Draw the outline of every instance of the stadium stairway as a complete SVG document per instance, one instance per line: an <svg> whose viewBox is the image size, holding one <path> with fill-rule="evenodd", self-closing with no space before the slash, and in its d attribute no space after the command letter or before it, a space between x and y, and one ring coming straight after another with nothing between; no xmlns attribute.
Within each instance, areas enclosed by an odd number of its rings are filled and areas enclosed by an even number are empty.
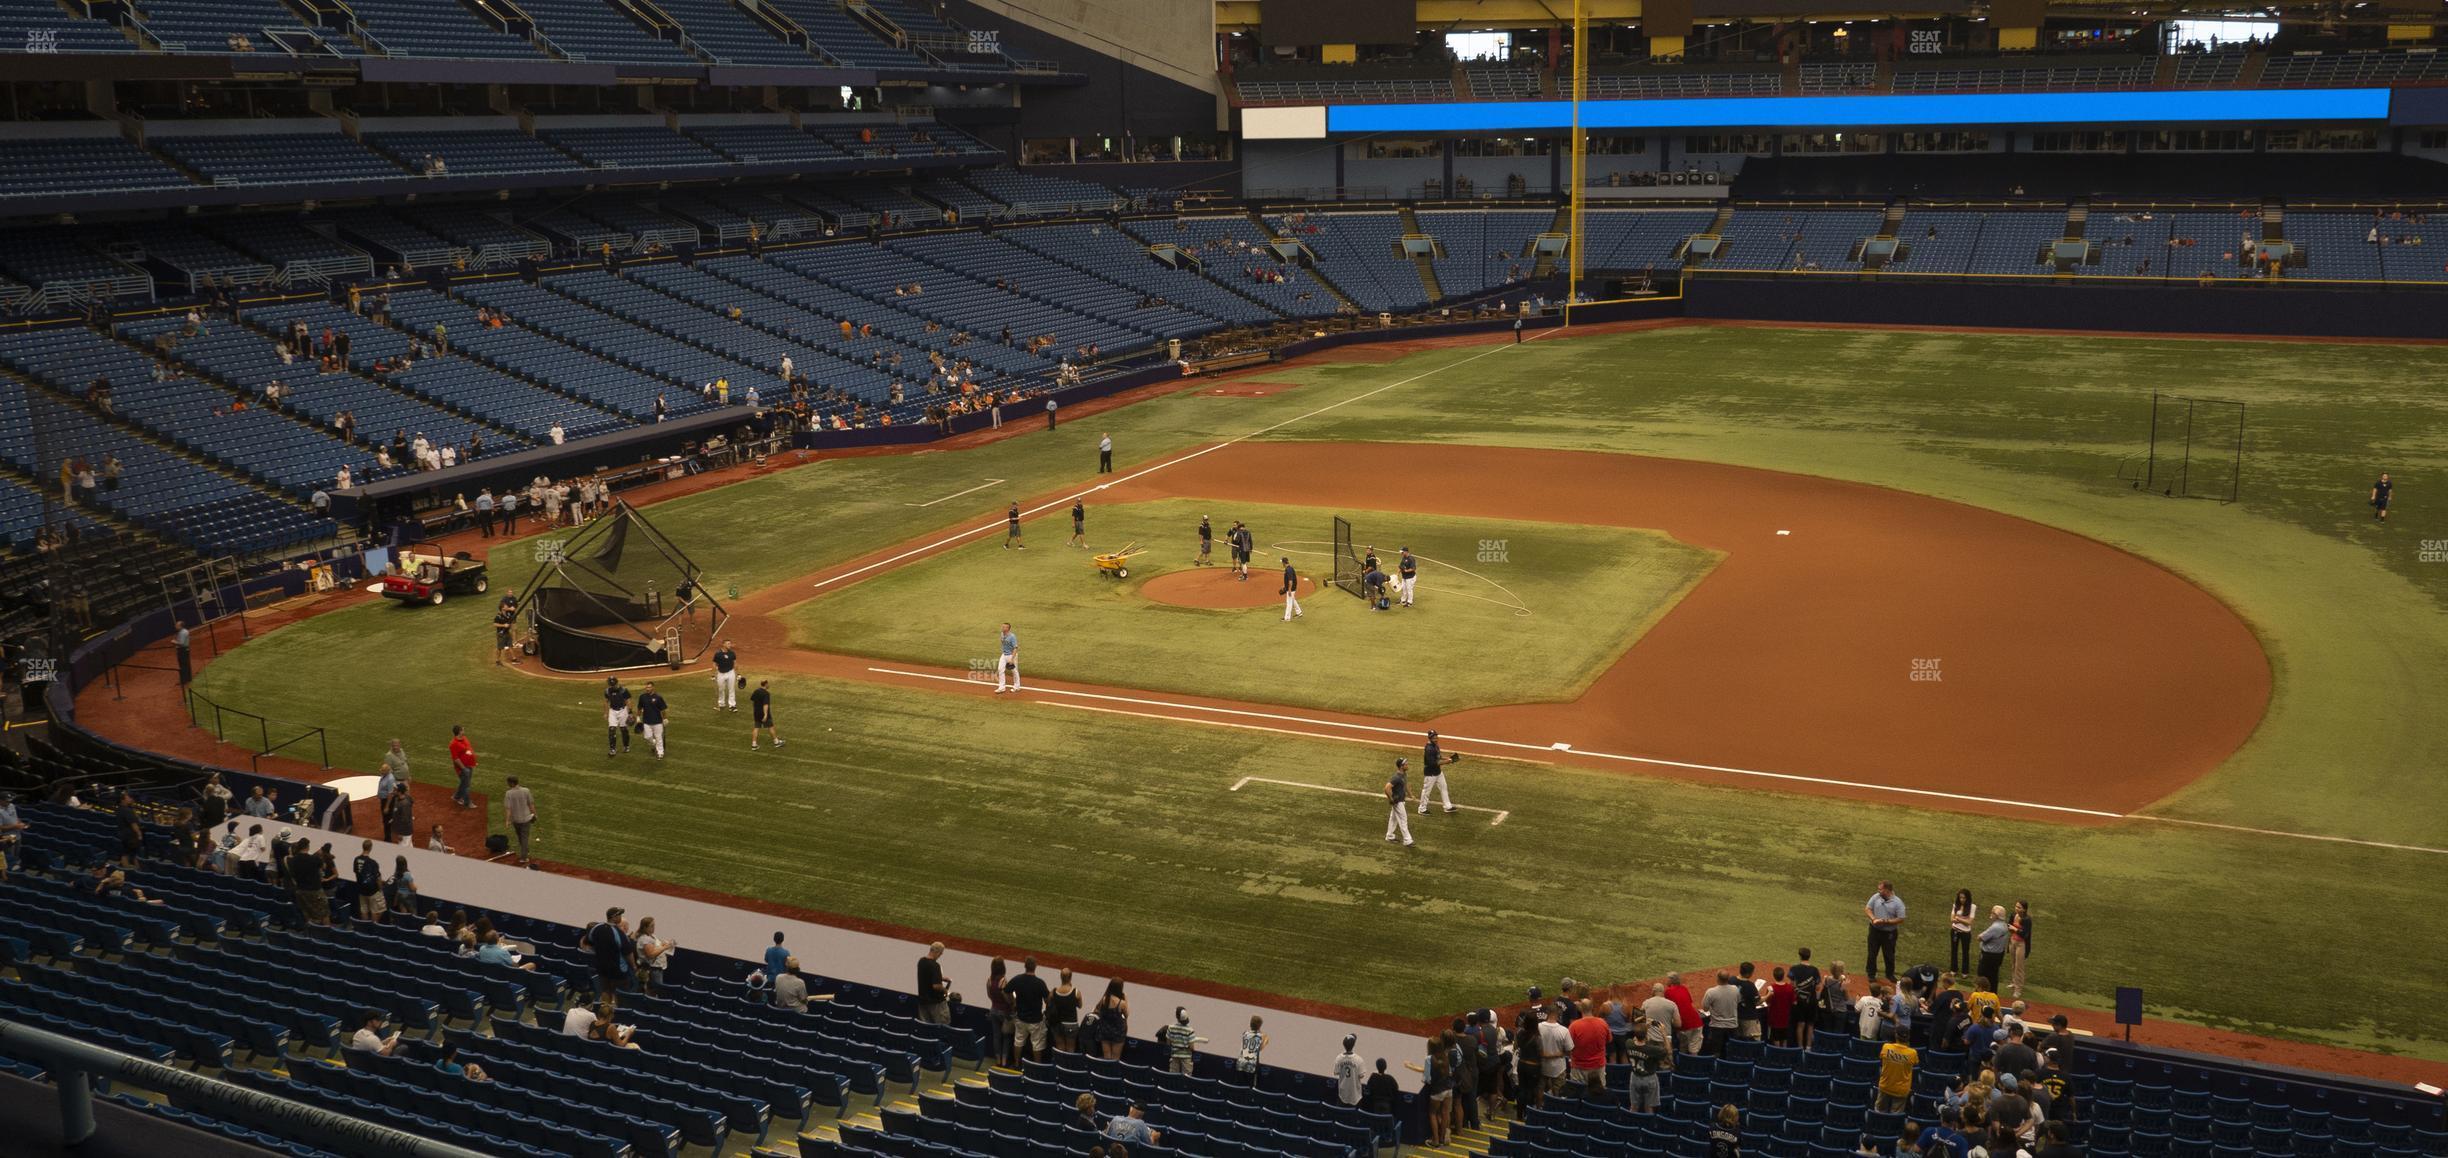
<svg viewBox="0 0 2448 1158"><path fill-rule="evenodd" d="M1362 309L1356 301L1322 272L1312 252L1309 260L1301 264L1308 274L1342 309L1356 312ZM1245 211L1246 216L1259 232L1271 242L1297 239L1286 238L1279 234L1257 210L1251 209ZM1304 252L1310 252L1304 242L1302 248Z"/></svg>
<svg viewBox="0 0 2448 1158"><path fill-rule="evenodd" d="M1416 254L1411 259L1419 277L1429 306L1442 301L1445 295L1435 272L1434 260L1431 256ZM1412 207L1406 204L1397 211L1406 241L1416 238L1429 240L1437 257L1445 256L1445 248L1442 242L1428 235Z"/></svg>

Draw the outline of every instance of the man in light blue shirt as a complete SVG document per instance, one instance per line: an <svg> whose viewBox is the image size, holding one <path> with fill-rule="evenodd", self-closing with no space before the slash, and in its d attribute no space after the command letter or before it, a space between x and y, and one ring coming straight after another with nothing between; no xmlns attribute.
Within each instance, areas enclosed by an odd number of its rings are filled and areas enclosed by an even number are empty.
<svg viewBox="0 0 2448 1158"><path fill-rule="evenodd" d="M1021 690L1019 664L1017 658L1017 640L1010 623L1006 622L1001 625L999 641L1000 652L996 670L996 693ZM1007 675L1009 683L1008 690L1006 686Z"/></svg>
<svg viewBox="0 0 2448 1158"><path fill-rule="evenodd" d="M1866 978L1877 978L1880 955L1884 952L1886 964L1886 978L1891 982L1896 979L1895 959L1899 928L1907 915L1907 905L1894 891L1891 881L1881 880L1876 891L1866 902L1864 909L1868 924L1868 960L1863 971Z"/></svg>

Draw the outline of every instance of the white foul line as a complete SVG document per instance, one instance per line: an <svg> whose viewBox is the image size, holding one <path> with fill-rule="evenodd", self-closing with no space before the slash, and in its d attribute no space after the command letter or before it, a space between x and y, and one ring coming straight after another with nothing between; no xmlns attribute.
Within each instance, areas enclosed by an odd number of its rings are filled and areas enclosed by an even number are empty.
<svg viewBox="0 0 2448 1158"><path fill-rule="evenodd" d="M1381 794L1364 790L1318 785L1302 782L1251 776L1241 778L1227 790L1237 792L1245 785L1253 782L1364 796L1377 796L1382 798ZM1479 806L1450 806L1449 810L1476 811L1492 813L1491 827L1501 825L1510 814L1509 810L1491 809Z"/></svg>
<svg viewBox="0 0 2448 1158"><path fill-rule="evenodd" d="M1023 516L1032 516L1109 488L1206 455L1330 411L1502 351L1519 347L1518 343L1497 345L1472 355L1215 444L1053 500L1022 512ZM953 533L944 538L815 582L811 587L820 589L977 536L993 533L1006 525L1002 519L993 523Z"/></svg>
<svg viewBox="0 0 2448 1158"><path fill-rule="evenodd" d="M905 503L906 506L921 508L928 507L986 489L996 485L1000 485L1008 480L996 478L986 480L983 484L923 503Z"/></svg>
<svg viewBox="0 0 2448 1158"><path fill-rule="evenodd" d="M1559 741L1541 744L1447 734L1445 741L1545 753L1562 752L1621 762L1761 779L1957 801L2113 820L2130 820L2390 850L2448 856L2448 848L2242 826L2141 813L2127 813L1925 789L1595 751ZM1028 688L1039 695L1063 696L1356 731L1409 736L1422 729L1397 728L1312 717L1055 688ZM1386 747L1411 747L1409 743L1268 726L1047 701L1039 701L1055 706L1179 722L1187 722ZM963 677L870 666L870 673L957 683L973 682ZM1537 763L1547 762L1507 755L1502 758Z"/></svg>

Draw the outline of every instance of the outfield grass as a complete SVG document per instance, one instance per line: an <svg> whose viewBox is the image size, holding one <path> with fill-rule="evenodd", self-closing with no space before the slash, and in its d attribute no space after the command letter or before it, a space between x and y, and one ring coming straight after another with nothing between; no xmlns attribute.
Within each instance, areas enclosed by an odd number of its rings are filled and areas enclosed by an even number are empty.
<svg viewBox="0 0 2448 1158"><path fill-rule="evenodd" d="M2033 972L2041 997L2102 1005L2115 984L2144 985L2155 1012L2287 1036L2448 1057L2448 980L2427 959L2448 929L2431 897L2435 855L2146 824L2083 829L1485 762L1457 773L1465 801L1515 809L1501 829L1425 822L1422 850L1403 860L1377 842L1383 814L1363 800L1295 790L1222 792L1240 774L1374 788L1383 750L874 688L784 683L784 727L801 724L787 758L700 748L686 710L673 724L682 755L655 767L603 762L585 688L491 673L481 600L438 609L366 608L280 630L206 669L201 689L221 702L331 726L341 762L369 765L395 731L420 744L420 774L440 780L447 723L468 719L498 766L530 771L553 809L547 856L721 890L1400 1013L1439 1012L1506 999L1526 980L1620 976L1782 953L1808 938L1827 956L1858 956L1857 908L1871 878L1892 875L1925 910L1963 884L1987 900L2027 895L2045 920ZM2233 603L2265 641L2278 682L2264 725L2226 767L2158 809L2172 816L2448 848L2448 807L2433 786L2448 746L2429 709L2448 694L2448 565L2425 562L2422 541L2448 538L2448 518L2425 496L2448 454L2440 348L1692 328L1270 372L1304 386L1262 398L1171 397L970 452L833 461L657 506L653 517L724 581L752 589L948 525L989 526L1007 499L1088 481L1097 432L1111 429L1126 463L1309 415L1267 437L1492 443L1664 454L1876 482L2018 514L2124 546L2181 571ZM2139 495L2116 480L2140 451L2150 387L2251 403L2244 502L2232 507ZM2372 946L2414 958L2377 1001L2336 979L2361 973ZM2402 482L2391 524L2372 524L2362 489L2383 468ZM1907 959L1940 958L1935 936L1907 936ZM990 478L1008 481L970 498L917 507Z"/></svg>
<svg viewBox="0 0 2448 1158"><path fill-rule="evenodd" d="M1175 500L1095 506L1085 550L1066 547L1067 517L1035 523L1029 551L1006 550L999 536L977 541L816 597L786 612L794 642L803 646L952 667L992 662L997 621L1009 619L1021 634L1024 672L1036 676L1410 718L1497 704L1574 699L1715 566L1719 553L1636 529ZM1397 545L1408 545L1422 559L1419 601L1411 608L1379 614L1340 590L1311 592L1299 623L1284 625L1280 600L1242 609L1201 609L1156 602L1141 592L1151 580L1189 570L1223 583L1226 567L1193 568L1193 530L1204 513L1215 513L1219 538L1235 519L1250 524L1259 550L1247 583L1264 593L1280 590L1279 556L1314 579L1331 560L1330 517L1341 513L1378 540L1389 572ZM1099 575L1088 556L1134 542L1149 546L1120 581ZM1499 582L1476 557L1482 541L1513 540ZM1423 624L1437 641L1432 654L1404 655ZM911 614L913 609L977 608L978 615Z"/></svg>

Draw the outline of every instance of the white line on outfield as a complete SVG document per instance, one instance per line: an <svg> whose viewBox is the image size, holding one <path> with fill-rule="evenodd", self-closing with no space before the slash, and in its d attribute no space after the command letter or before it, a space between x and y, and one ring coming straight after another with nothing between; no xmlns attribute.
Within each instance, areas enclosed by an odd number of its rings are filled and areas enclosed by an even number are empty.
<svg viewBox="0 0 2448 1158"><path fill-rule="evenodd" d="M2241 833L2335 843L2389 850L2448 855L2448 849L2427 846L2318 834L2311 834L2227 824L2148 814L2134 814L2131 819Z"/></svg>
<svg viewBox="0 0 2448 1158"><path fill-rule="evenodd" d="M1032 516L1110 488L1195 459L1390 390L1469 363L1513 347L1518 344L1496 345L1480 352L1207 447L1141 469L1024 511L1023 516ZM989 534L1006 526L1002 520L954 533L936 541L813 583L813 588L820 589L980 535Z"/></svg>
<svg viewBox="0 0 2448 1158"><path fill-rule="evenodd" d="M1008 480L996 478L986 480L983 484L923 503L905 503L906 506L925 508L1002 484Z"/></svg>
<svg viewBox="0 0 2448 1158"><path fill-rule="evenodd" d="M1262 777L1246 776L1232 785L1227 791L1239 792L1245 785L1253 782L1363 796L1380 796L1381 794L1358 789L1344 788ZM1501 810L1469 805L1448 806L1448 811L1475 811L1492 813L1491 827L1502 824L1510 814L1509 810Z"/></svg>
<svg viewBox="0 0 2448 1158"><path fill-rule="evenodd" d="M2140 813L2126 813L1766 771L1587 750L1562 741L1542 745L1447 734L1442 740L1530 751L1562 751L1614 761L1711 772L1735 776L1856 789L2087 816L2100 819L2142 821L2298 840L2448 856L2447 848L2243 826ZM1360 731L1407 736L1419 731L1309 717L1053 688L1031 688L1038 695L1065 696ZM1040 700L1047 705L1178 722L1187 722L1386 747L1409 748L1411 744L1358 736L1342 735L1151 712L1142 712ZM971 683L967 678L870 666L872 673L956 683ZM1549 762L1507 755L1501 758L1537 763Z"/></svg>
<svg viewBox="0 0 2448 1158"><path fill-rule="evenodd" d="M1581 755L1618 761L1760 779L1881 792L2109 819L2125 819L2124 813L1975 795L1603 752L1556 742L1538 744L1449 734L1440 738L1451 742L1539 752L1568 751ZM1037 694L1068 696L1150 707L1260 719L1303 725L1407 736L1419 734L1423 729L1389 727L1281 713L1224 708L1173 701L1053 688L1036 688ZM967 684L967 678L870 666L868 672Z"/></svg>

